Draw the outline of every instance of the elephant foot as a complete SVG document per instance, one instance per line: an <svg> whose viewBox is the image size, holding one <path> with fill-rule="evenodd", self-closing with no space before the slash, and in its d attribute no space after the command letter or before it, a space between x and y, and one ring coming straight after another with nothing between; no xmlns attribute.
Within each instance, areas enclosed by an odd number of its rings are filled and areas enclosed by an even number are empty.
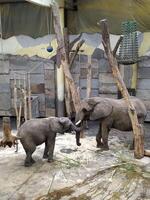
<svg viewBox="0 0 150 200"><path fill-rule="evenodd" d="M25 160L24 165L26 167L28 167L33 166L31 165L35 163L35 161L31 156L30 160L29 158Z"/></svg>
<svg viewBox="0 0 150 200"><path fill-rule="evenodd" d="M35 162L35 161L32 157L31 162L33 165Z"/></svg>
<svg viewBox="0 0 150 200"><path fill-rule="evenodd" d="M104 146L100 148L104 151L108 151L109 149L109 147L107 146L102 145Z"/></svg>
<svg viewBox="0 0 150 200"><path fill-rule="evenodd" d="M103 143L97 143L97 148L103 148L104 144L103 146Z"/></svg>
<svg viewBox="0 0 150 200"><path fill-rule="evenodd" d="M54 160L52 159L48 159L49 164L50 163L54 162Z"/></svg>
<svg viewBox="0 0 150 200"><path fill-rule="evenodd" d="M43 159L47 159L48 158L48 154L44 154L43 157Z"/></svg>
<svg viewBox="0 0 150 200"><path fill-rule="evenodd" d="M33 163L31 162L27 162L25 161L24 165L25 167L29 167L32 166Z"/></svg>

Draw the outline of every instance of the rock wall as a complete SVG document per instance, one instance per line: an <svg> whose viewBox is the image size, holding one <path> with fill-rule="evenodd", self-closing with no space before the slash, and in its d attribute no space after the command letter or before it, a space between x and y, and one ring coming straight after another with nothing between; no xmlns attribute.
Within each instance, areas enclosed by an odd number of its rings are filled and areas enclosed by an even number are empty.
<svg viewBox="0 0 150 200"><path fill-rule="evenodd" d="M21 57L23 56L4 55L6 56L2 56L0 64L1 64L0 69L0 104L0 115L3 116L8 115L6 116L11 116L15 115L13 103L14 101L14 94L13 90L14 86L14 79L16 79L17 83L20 82L19 85L23 85L25 74L29 73L30 75L31 89L31 93L33 97L37 97L38 99L38 109L39 113L35 115L37 116L35 117L43 117L53 115L55 115L55 85L54 81L55 77L54 72L54 62L48 59L46 59L40 58L36 56L30 58L26 56ZM34 107L34 105L31 106ZM26 84L27 86L27 81Z"/></svg>
<svg viewBox="0 0 150 200"><path fill-rule="evenodd" d="M117 88L115 84L114 80L111 73L111 69L110 68L107 59L103 56L101 54L101 59L92 58L91 60L92 68L92 87L91 96L97 96L108 97L117 98ZM87 76L88 64L87 66L88 60L88 56L80 56L80 58L78 57L75 62L71 69L71 72L75 81L76 85L79 86L80 90L81 99L86 98L87 84Z"/></svg>
<svg viewBox="0 0 150 200"><path fill-rule="evenodd" d="M36 113L34 116L36 117L55 116L56 104L55 106L56 97L56 93L55 70L54 63L51 59L46 59L35 56L33 57L23 56L5 55L0 58L0 116L14 116L15 114L13 107L14 97L13 89L14 87L14 73L18 73L18 74L30 72L30 76L32 96L36 98L35 99L32 106L34 110L38 109L38 112L32 111ZM111 71L111 69L103 51L96 49L91 58L92 68L92 89L91 96L96 96L116 98L118 97L118 90L114 81ZM138 77L137 81L136 96L144 100L145 103L148 110L148 114L146 120L150 122L150 105L149 101L150 97L150 56L142 57L138 64L137 71ZM84 55L79 55L76 59L71 69L71 71L74 80L77 86L80 90L80 94L82 99L87 97L87 84L88 56ZM132 80L133 70L132 66L120 66L120 70L124 78L125 83L132 95ZM37 103L37 98L38 100L38 106Z"/></svg>
<svg viewBox="0 0 150 200"><path fill-rule="evenodd" d="M145 57L141 57L141 59L138 64L138 72L137 87L136 96L142 99L143 100L144 100L146 106L148 111L146 119L146 121L150 121L150 56L143 56Z"/></svg>

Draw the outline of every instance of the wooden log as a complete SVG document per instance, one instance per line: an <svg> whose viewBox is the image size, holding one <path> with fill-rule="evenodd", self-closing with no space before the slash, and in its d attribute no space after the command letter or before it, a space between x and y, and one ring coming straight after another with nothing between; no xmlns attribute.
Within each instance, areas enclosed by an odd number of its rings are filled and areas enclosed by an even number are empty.
<svg viewBox="0 0 150 200"><path fill-rule="evenodd" d="M27 88L26 79L26 75L24 76L24 80L23 87L25 88L22 89L23 97L23 103L24 107L23 105L24 109L24 120L27 121Z"/></svg>
<svg viewBox="0 0 150 200"><path fill-rule="evenodd" d="M144 145L143 130L142 126L138 123L138 120L136 111L130 99L130 97L126 87L118 69L118 66L117 61L113 55L112 50L111 52L110 40L109 35L108 24L106 19L102 20L101 19L102 36L103 44L109 63L112 70L113 75L116 81L118 87L121 93L125 100L128 107L128 110L129 116L131 120L133 130L134 138L134 142L135 146L134 149L134 154L135 158L139 159L143 157L144 157Z"/></svg>
<svg viewBox="0 0 150 200"><path fill-rule="evenodd" d="M75 50L75 51L70 58L70 68L71 68L77 55L80 50L81 46L84 44L85 40L81 40L77 45L77 46Z"/></svg>
<svg viewBox="0 0 150 200"><path fill-rule="evenodd" d="M122 37L121 35L117 42L113 50L113 56L116 56L116 53L119 47L119 46L123 39L123 35Z"/></svg>
<svg viewBox="0 0 150 200"><path fill-rule="evenodd" d="M65 76L65 77L69 83L69 87L70 87L71 94L73 98L72 98L76 114L80 109L81 103L81 102L79 94L76 87L73 79L69 69L69 65L66 60L62 60L61 62L62 64Z"/></svg>
<svg viewBox="0 0 150 200"><path fill-rule="evenodd" d="M28 86L28 115L29 113L28 118L31 119L32 119L32 114L31 101L32 101L31 98L31 86L30 73L27 74Z"/></svg>
<svg viewBox="0 0 150 200"><path fill-rule="evenodd" d="M73 100L75 111L78 112L80 108L80 96L78 94L77 89L76 87L73 79L69 69L70 68L69 64L67 60L67 57L65 49L64 38L62 32L61 33L60 18L58 8L58 6L56 2L52 5L53 16L54 28L58 45L60 53L60 57L61 63L62 64L65 77L67 80L69 84L70 89Z"/></svg>
<svg viewBox="0 0 150 200"><path fill-rule="evenodd" d="M144 155L150 157L150 150L144 150Z"/></svg>
<svg viewBox="0 0 150 200"><path fill-rule="evenodd" d="M64 47L65 49L67 62L70 63L69 54L70 50L69 49L69 38L68 29L66 28L64 28Z"/></svg>
<svg viewBox="0 0 150 200"><path fill-rule="evenodd" d="M14 106L16 117L16 122L17 130L19 128L21 119L20 119L21 117L22 103L20 98L19 105L19 111L17 105L18 97L17 92L18 90L16 82L16 80L14 77ZM20 84L19 85L20 87Z"/></svg>
<svg viewBox="0 0 150 200"><path fill-rule="evenodd" d="M87 66L88 64L87 77L87 96L86 94L87 98L91 97L91 93L92 83L92 71L91 60L91 56L88 56L88 61Z"/></svg>
<svg viewBox="0 0 150 200"><path fill-rule="evenodd" d="M3 137L1 141L0 139L0 147L4 147L8 146L10 147L14 146L18 144L17 141L18 138L15 136L11 134L11 130L10 119L9 117L3 117Z"/></svg>
<svg viewBox="0 0 150 200"><path fill-rule="evenodd" d="M60 20L60 18L58 10L58 4L55 2L52 6L53 16L54 28L58 45L59 49L60 60L61 66L62 64L64 74L69 86L73 102L73 105L76 113L80 111L81 107L81 100L74 81L70 72L70 67L69 63L67 59L67 55L65 49L64 38L61 31Z"/></svg>
<svg viewBox="0 0 150 200"><path fill-rule="evenodd" d="M71 106L71 93L68 80L65 78L65 102L67 115L70 119L72 111ZM69 37L67 28L64 28L64 37L65 49L67 62L69 63Z"/></svg>
<svg viewBox="0 0 150 200"><path fill-rule="evenodd" d="M80 35L71 42L70 42L69 46L69 50L70 52L75 44L76 43L81 39L82 35L82 33L80 33Z"/></svg>

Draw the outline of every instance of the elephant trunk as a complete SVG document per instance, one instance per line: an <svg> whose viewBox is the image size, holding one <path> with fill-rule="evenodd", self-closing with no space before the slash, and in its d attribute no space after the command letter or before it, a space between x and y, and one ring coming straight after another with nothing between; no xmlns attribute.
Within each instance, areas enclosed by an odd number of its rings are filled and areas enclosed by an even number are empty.
<svg viewBox="0 0 150 200"><path fill-rule="evenodd" d="M80 139L80 132L76 132L76 142L77 146L81 146Z"/></svg>
<svg viewBox="0 0 150 200"><path fill-rule="evenodd" d="M77 146L80 146L81 145L80 140L80 131L83 129L80 127L75 126L72 122L71 129L76 132L76 142Z"/></svg>

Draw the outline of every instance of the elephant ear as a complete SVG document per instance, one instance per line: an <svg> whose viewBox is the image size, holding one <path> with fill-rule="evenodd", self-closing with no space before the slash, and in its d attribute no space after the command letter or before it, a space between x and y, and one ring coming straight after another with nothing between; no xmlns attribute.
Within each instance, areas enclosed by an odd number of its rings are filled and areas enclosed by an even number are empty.
<svg viewBox="0 0 150 200"><path fill-rule="evenodd" d="M68 123L69 119L65 117L60 117L59 119L59 123L63 125L67 123Z"/></svg>
<svg viewBox="0 0 150 200"><path fill-rule="evenodd" d="M93 108L93 106L92 105L88 105L90 104L86 101L83 101L81 104L82 111L84 112L88 112L92 110Z"/></svg>
<svg viewBox="0 0 150 200"><path fill-rule="evenodd" d="M101 101L94 106L93 110L90 115L90 120L93 120L102 119L110 115L112 111L112 107L113 108L111 104L106 100L102 100L104 101Z"/></svg>

